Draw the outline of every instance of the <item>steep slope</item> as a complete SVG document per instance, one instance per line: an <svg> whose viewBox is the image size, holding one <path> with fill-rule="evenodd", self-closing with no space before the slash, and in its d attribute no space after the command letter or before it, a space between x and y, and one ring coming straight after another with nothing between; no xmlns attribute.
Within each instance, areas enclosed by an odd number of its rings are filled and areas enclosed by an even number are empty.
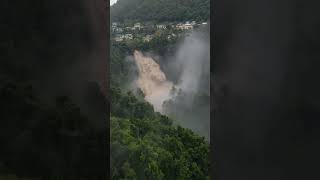
<svg viewBox="0 0 320 180"><path fill-rule="evenodd" d="M124 93L118 88L111 88L111 129L110 147L111 151L110 160L111 168L111 179L166 179L170 180L177 179L187 179L202 180L208 178L209 156L209 144L204 138L197 135L190 130L174 125L172 120L155 112L150 104L142 100L138 100L135 96L130 93Z"/></svg>
<svg viewBox="0 0 320 180"><path fill-rule="evenodd" d="M187 21L191 20L200 21L207 21L210 13L210 0L118 0L118 2L111 7L111 17L112 21L125 21L129 20L134 21L156 21L160 22L167 21Z"/></svg>
<svg viewBox="0 0 320 180"><path fill-rule="evenodd" d="M128 51L127 47L116 44L112 44L111 49L111 59L110 63L111 69L110 108L111 112L110 117L110 151L110 163L111 167L110 171L111 179L172 179L207 179L209 166L209 142L189 129L183 128L174 124L173 120L154 111L152 105L129 92L123 87L131 80L128 73L130 62L125 59Z"/></svg>

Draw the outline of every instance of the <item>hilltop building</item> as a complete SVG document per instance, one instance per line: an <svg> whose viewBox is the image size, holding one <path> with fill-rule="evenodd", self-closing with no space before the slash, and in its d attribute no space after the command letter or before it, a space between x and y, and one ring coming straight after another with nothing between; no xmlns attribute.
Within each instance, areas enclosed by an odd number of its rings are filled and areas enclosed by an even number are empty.
<svg viewBox="0 0 320 180"><path fill-rule="evenodd" d="M124 39L128 39L129 40L133 39L133 35L131 34L125 34L124 37Z"/></svg>
<svg viewBox="0 0 320 180"><path fill-rule="evenodd" d="M169 40L170 40L176 37L177 35L173 33L167 36L168 41Z"/></svg>
<svg viewBox="0 0 320 180"><path fill-rule="evenodd" d="M113 22L112 24L112 28L116 28L118 25L118 23L117 22Z"/></svg>
<svg viewBox="0 0 320 180"><path fill-rule="evenodd" d="M133 35L131 34L123 34L125 35L121 34L123 35L119 35L114 38L115 41L120 42L124 40L132 40L133 39Z"/></svg>
<svg viewBox="0 0 320 180"><path fill-rule="evenodd" d="M143 41L146 42L148 42L152 40L153 36L151 35L145 35L147 36L143 37Z"/></svg>
<svg viewBox="0 0 320 180"><path fill-rule="evenodd" d="M123 29L118 27L114 27L116 28L112 28L112 31L118 33L122 33L123 31Z"/></svg>
<svg viewBox="0 0 320 180"><path fill-rule="evenodd" d="M143 28L141 24L142 23L135 23L133 27L134 30L137 29L139 30Z"/></svg>
<svg viewBox="0 0 320 180"><path fill-rule="evenodd" d="M180 23L176 25L176 29L186 30L193 29L193 25L192 25L188 23L184 24Z"/></svg>
<svg viewBox="0 0 320 180"><path fill-rule="evenodd" d="M123 37L121 36L117 36L113 39L118 42L119 42L123 41Z"/></svg>
<svg viewBox="0 0 320 180"><path fill-rule="evenodd" d="M166 29L166 25L164 24L160 24L156 25L157 29Z"/></svg>

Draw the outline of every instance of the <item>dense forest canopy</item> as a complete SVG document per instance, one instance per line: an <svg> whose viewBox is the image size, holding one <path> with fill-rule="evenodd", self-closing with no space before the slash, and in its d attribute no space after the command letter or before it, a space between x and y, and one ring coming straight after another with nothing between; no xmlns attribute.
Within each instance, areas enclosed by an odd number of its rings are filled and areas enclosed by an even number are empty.
<svg viewBox="0 0 320 180"><path fill-rule="evenodd" d="M111 71L110 89L111 99L111 111L110 124L111 135L110 142L111 152L110 156L111 160L111 179L166 179L170 180L179 179L197 179L201 180L209 178L209 142L191 130L178 125L171 119L154 111L153 106L143 99L143 94L134 94L127 85L132 79L130 70L134 64L126 59L132 52L135 46L139 45L139 43L130 44L111 42L111 57L110 61ZM161 43L157 45L166 47L166 43ZM154 44L155 49L157 44Z"/></svg>
<svg viewBox="0 0 320 180"><path fill-rule="evenodd" d="M111 7L111 20L123 22L124 21L156 21L160 22L169 21L192 21L190 20L199 21L207 21L210 16L210 0L118 0L116 4Z"/></svg>
<svg viewBox="0 0 320 180"><path fill-rule="evenodd" d="M153 107L148 103L142 100L138 100L132 93L124 93L118 88L111 88L111 142L111 179L166 179L170 180L181 179L188 179L201 180L208 179L209 159L209 145L204 138L197 135L190 130L178 126L174 126L172 120L167 117L154 112Z"/></svg>

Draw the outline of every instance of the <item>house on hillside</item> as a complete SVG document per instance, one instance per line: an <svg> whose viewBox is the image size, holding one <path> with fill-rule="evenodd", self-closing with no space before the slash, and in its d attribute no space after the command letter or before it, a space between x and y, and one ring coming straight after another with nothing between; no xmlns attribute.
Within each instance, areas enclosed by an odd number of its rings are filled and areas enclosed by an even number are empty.
<svg viewBox="0 0 320 180"><path fill-rule="evenodd" d="M176 37L177 35L173 33L171 35L170 33L167 37L168 40L170 40Z"/></svg>
<svg viewBox="0 0 320 180"><path fill-rule="evenodd" d="M147 36L143 37L143 41L146 42L148 42L152 40L153 36L151 35L145 35Z"/></svg>
<svg viewBox="0 0 320 180"><path fill-rule="evenodd" d="M189 23L184 24L180 23L176 25L176 29L184 30L188 30L193 29L193 25L192 25Z"/></svg>
<svg viewBox="0 0 320 180"><path fill-rule="evenodd" d="M124 32L123 31L123 29L118 27L116 29L115 27L115 32L120 33Z"/></svg>
<svg viewBox="0 0 320 180"><path fill-rule="evenodd" d="M123 34L125 35L121 34L123 35L119 35L114 38L115 41L120 42L124 40L129 40L133 39L133 35L131 34Z"/></svg>
<svg viewBox="0 0 320 180"><path fill-rule="evenodd" d="M182 29L183 24L182 23L178 23L175 28L178 29Z"/></svg>
<svg viewBox="0 0 320 180"><path fill-rule="evenodd" d="M117 36L113 39L118 42L119 42L123 41L124 37L123 39L123 35L119 35L121 36Z"/></svg>
<svg viewBox="0 0 320 180"><path fill-rule="evenodd" d="M139 30L143 28L141 24L142 23L137 22L139 23L135 23L133 27L135 29Z"/></svg>
<svg viewBox="0 0 320 180"><path fill-rule="evenodd" d="M156 25L157 29L166 29L166 25L164 24L160 24Z"/></svg>
<svg viewBox="0 0 320 180"><path fill-rule="evenodd" d="M118 23L117 22L113 22L112 24L112 28L116 28L118 25Z"/></svg>
<svg viewBox="0 0 320 180"><path fill-rule="evenodd" d="M112 31L115 32L118 24L115 22L113 22L111 26Z"/></svg>
<svg viewBox="0 0 320 180"><path fill-rule="evenodd" d="M112 32L120 33L123 32L123 29L119 27L112 27Z"/></svg>
<svg viewBox="0 0 320 180"><path fill-rule="evenodd" d="M193 25L189 23L185 23L183 27L184 27L184 29L188 30L189 29L193 29Z"/></svg>
<svg viewBox="0 0 320 180"><path fill-rule="evenodd" d="M125 34L124 37L124 39L131 40L133 39L133 35L131 34Z"/></svg>

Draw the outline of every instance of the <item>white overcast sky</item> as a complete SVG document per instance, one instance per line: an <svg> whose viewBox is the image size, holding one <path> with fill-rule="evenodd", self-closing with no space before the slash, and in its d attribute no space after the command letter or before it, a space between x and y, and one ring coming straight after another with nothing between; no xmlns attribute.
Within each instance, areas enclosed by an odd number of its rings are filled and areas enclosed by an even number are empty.
<svg viewBox="0 0 320 180"><path fill-rule="evenodd" d="M114 4L117 0L110 0L110 5Z"/></svg>

